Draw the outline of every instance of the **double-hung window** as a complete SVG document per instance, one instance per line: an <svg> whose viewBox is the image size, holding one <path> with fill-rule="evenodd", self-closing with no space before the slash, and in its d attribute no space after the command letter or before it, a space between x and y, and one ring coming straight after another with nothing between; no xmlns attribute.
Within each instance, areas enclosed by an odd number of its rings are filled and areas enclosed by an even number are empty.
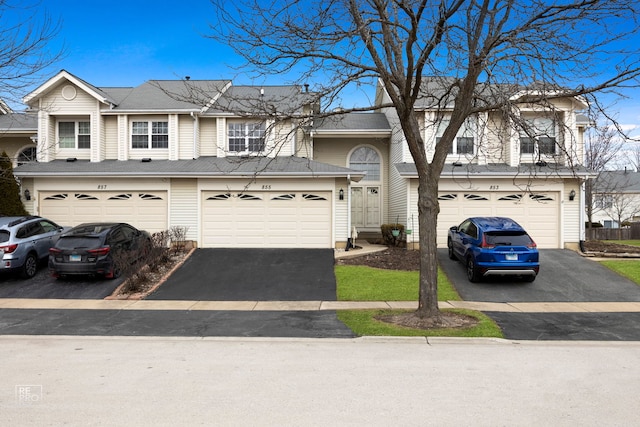
<svg viewBox="0 0 640 427"><path fill-rule="evenodd" d="M255 153L264 151L265 145L265 122L230 122L228 125L228 143L229 151L235 153Z"/></svg>
<svg viewBox="0 0 640 427"><path fill-rule="evenodd" d="M131 145L132 149L168 149L168 122L164 121L133 121L132 126Z"/></svg>
<svg viewBox="0 0 640 427"><path fill-rule="evenodd" d="M90 121L60 121L58 124L58 138L59 148L80 149L89 149L91 137L90 132Z"/></svg>
<svg viewBox="0 0 640 427"><path fill-rule="evenodd" d="M531 154L552 155L556 154L556 128L555 121L550 118L540 117L538 118L528 118L524 120L524 125L520 130L520 146L522 154Z"/></svg>
<svg viewBox="0 0 640 427"><path fill-rule="evenodd" d="M475 151L475 136L476 132L475 119L469 118L460 128L452 145L449 149L448 155L473 155ZM449 120L443 120L438 123L438 127L436 135L436 143L439 143L445 130L449 124Z"/></svg>

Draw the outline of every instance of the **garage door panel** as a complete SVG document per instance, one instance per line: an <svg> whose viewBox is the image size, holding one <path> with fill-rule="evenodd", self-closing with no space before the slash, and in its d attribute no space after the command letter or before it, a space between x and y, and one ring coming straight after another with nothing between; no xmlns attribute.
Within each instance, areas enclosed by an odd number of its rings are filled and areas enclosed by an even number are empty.
<svg viewBox="0 0 640 427"><path fill-rule="evenodd" d="M512 218L523 226L541 248L557 248L559 244L559 197L557 193L543 194L505 193L481 193L477 194L467 193L441 193L439 198L440 206L440 212L438 220L438 246L446 246L447 231L450 226L457 225L466 218L474 216L503 216Z"/></svg>
<svg viewBox="0 0 640 427"><path fill-rule="evenodd" d="M224 194L220 192L204 192L202 205L203 245L209 247L331 247L331 204L329 194L260 192L237 195ZM229 226L237 230L227 240L216 237L220 228ZM222 221L212 221L212 218L222 218Z"/></svg>
<svg viewBox="0 0 640 427"><path fill-rule="evenodd" d="M167 215L168 209L166 192L160 191L152 193L146 193L134 192L130 193L114 192L77 193L71 192L40 192L40 214L64 225L74 226L86 222L126 222L152 233L168 229Z"/></svg>

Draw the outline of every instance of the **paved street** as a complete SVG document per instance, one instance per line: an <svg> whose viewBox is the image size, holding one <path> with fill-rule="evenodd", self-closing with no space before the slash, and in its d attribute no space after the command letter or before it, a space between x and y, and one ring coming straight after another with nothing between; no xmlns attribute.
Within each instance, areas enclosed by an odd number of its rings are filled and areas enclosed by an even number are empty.
<svg viewBox="0 0 640 427"><path fill-rule="evenodd" d="M640 394L640 343L528 342L436 338L308 340L228 338L152 338L0 336L0 358L3 362L0 389L0 425L39 426L68 425L124 425L147 426L209 425L312 426L342 425L535 426L543 425L566 426L637 425L637 399Z"/></svg>

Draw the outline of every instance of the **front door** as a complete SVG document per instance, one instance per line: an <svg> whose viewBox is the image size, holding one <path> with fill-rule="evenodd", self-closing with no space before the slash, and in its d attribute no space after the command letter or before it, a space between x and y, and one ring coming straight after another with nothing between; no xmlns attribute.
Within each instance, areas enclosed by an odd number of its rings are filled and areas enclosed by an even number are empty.
<svg viewBox="0 0 640 427"><path fill-rule="evenodd" d="M380 186L369 186L355 187L351 187L351 211L352 225L361 230L369 228L379 229L381 224L380 219Z"/></svg>

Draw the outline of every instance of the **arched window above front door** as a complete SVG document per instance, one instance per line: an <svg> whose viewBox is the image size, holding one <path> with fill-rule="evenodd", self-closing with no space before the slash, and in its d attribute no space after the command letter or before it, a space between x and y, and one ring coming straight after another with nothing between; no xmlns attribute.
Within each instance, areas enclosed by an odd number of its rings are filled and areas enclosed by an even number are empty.
<svg viewBox="0 0 640 427"><path fill-rule="evenodd" d="M358 147L351 155L349 161L349 168L360 171L366 171L367 173L363 180L364 181L380 181L380 158L377 152L373 149L369 147Z"/></svg>
<svg viewBox="0 0 640 427"><path fill-rule="evenodd" d="M23 150L22 150L18 156L17 161L18 166L25 163L33 162L37 161L37 158L36 147L29 147Z"/></svg>

